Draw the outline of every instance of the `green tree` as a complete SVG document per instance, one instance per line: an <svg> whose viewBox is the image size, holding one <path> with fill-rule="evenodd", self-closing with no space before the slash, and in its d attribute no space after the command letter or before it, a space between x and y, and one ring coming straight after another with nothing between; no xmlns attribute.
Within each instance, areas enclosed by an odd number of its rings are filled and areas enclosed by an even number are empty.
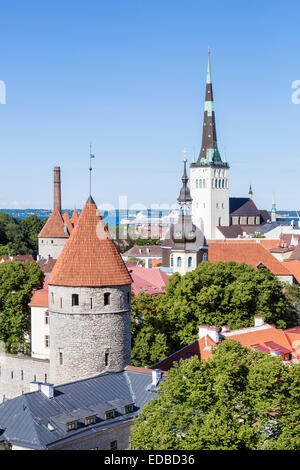
<svg viewBox="0 0 300 470"><path fill-rule="evenodd" d="M213 350L212 359L208 361L200 360L196 356L174 365L169 372L167 380L162 383L158 391L158 396L145 406L140 414L134 421L131 439L132 448L147 450L229 450L276 449L285 448L300 449L299 419L299 396L299 388L300 368L298 364L290 367L284 364L280 358L242 347L240 343L230 340L226 340Z"/></svg>
<svg viewBox="0 0 300 470"><path fill-rule="evenodd" d="M7 352L14 353L25 352L26 346L25 335L30 334L30 308L28 307L33 289L41 288L43 284L44 275L37 263L27 261L24 263L14 260L0 264L0 339L5 343Z"/></svg>
<svg viewBox="0 0 300 470"><path fill-rule="evenodd" d="M268 270L264 268L255 269L251 266L244 263L227 262L213 263L206 262L200 264L195 270L182 276L176 273L171 276L165 290L165 294L154 296L148 296L145 302L145 294L139 294L132 302L132 309L135 320L139 325L139 330L132 333L133 359L136 365L151 365L150 355L156 363L162 358L160 353L155 359L151 348L156 349L156 345L150 341L154 337L151 332L163 335L163 344L167 347L166 356L185 346L198 338L198 328L199 324L221 327L226 324L232 329L254 326L254 315L263 315L267 323L274 324L279 328L285 328L297 322L297 312L290 299L284 293L282 283ZM146 347L143 353L143 363L136 343L142 344L143 330L147 338ZM145 312L145 303L148 307Z"/></svg>

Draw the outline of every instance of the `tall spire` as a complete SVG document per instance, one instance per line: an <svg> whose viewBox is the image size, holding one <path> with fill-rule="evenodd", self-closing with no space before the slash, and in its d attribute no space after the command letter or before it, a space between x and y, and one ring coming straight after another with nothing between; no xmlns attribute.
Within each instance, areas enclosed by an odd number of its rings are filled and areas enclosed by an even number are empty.
<svg viewBox="0 0 300 470"><path fill-rule="evenodd" d="M249 192L249 199L253 199L253 193L251 184L250 183Z"/></svg>
<svg viewBox="0 0 300 470"><path fill-rule="evenodd" d="M210 52L210 48L208 51L208 63L207 67L206 88L204 116L202 138L202 143L201 148L198 159L197 164L206 164L210 165L214 163L220 163L224 165L220 156L217 144L217 140L215 118L213 96L212 82L211 75ZM226 167L228 165L225 163Z"/></svg>
<svg viewBox="0 0 300 470"><path fill-rule="evenodd" d="M184 209L180 212L186 212L186 211L192 202L192 199L190 194L190 190L187 184L189 179L187 175L186 166L187 161L186 156L186 150L184 150L184 161L183 159L184 165L184 170L182 178L182 186L179 195L178 199L177 199L181 209Z"/></svg>

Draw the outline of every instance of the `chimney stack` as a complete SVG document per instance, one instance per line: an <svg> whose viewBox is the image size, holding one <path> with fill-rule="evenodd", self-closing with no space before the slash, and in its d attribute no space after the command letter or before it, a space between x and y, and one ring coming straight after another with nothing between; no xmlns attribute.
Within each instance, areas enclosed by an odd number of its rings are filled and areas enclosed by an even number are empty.
<svg viewBox="0 0 300 470"><path fill-rule="evenodd" d="M54 167L54 209L58 209L61 215L61 186L60 171L60 167Z"/></svg>
<svg viewBox="0 0 300 470"><path fill-rule="evenodd" d="M159 369L152 369L152 385L156 387L158 384L161 378L162 374L161 370Z"/></svg>
<svg viewBox="0 0 300 470"><path fill-rule="evenodd" d="M264 325L264 317L262 316L255 316L254 319L254 326L256 327Z"/></svg>

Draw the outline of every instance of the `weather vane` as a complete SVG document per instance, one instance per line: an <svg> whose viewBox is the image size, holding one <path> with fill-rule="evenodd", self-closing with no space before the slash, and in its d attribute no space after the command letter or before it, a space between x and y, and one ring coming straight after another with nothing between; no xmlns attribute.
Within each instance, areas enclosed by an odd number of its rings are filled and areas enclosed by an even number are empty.
<svg viewBox="0 0 300 470"><path fill-rule="evenodd" d="M92 154L92 145L90 142L90 165L89 169L90 175L90 197L91 195L91 191L92 175L92 161L91 163L92 158L95 158L95 156L96 155Z"/></svg>
<svg viewBox="0 0 300 470"><path fill-rule="evenodd" d="M186 155L187 151L185 147L183 151L184 155L184 162L188 161L187 160Z"/></svg>

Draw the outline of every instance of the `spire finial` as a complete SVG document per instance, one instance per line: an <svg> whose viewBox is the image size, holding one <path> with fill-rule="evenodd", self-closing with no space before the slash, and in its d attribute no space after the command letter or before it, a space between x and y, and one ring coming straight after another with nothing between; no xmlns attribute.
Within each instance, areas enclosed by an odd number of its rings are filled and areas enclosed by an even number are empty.
<svg viewBox="0 0 300 470"><path fill-rule="evenodd" d="M90 197L91 195L91 191L92 175L92 166L91 162L92 158L95 158L95 155L92 154L92 145L90 142L90 156L89 154L90 160L90 165L89 169L90 175Z"/></svg>

